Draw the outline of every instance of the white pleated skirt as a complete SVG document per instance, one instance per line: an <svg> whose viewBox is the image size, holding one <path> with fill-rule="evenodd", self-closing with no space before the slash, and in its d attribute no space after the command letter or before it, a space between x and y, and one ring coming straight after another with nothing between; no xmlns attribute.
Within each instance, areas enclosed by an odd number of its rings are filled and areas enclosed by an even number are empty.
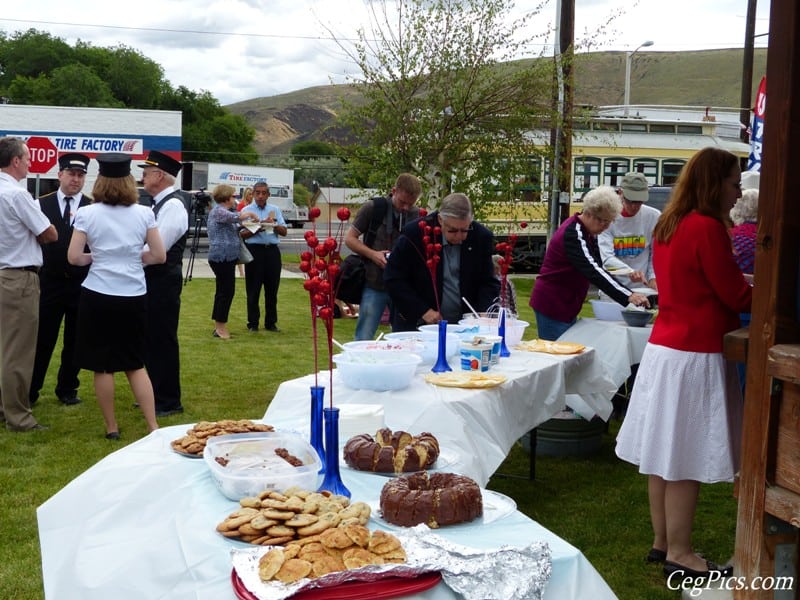
<svg viewBox="0 0 800 600"><path fill-rule="evenodd" d="M638 465L640 473L659 476L668 481L693 480L705 483L731 481L739 468L742 414L742 398L735 364L726 360L721 353L699 353L676 350L663 346L648 344L643 355L632 392L628 409L617 438L616 455L623 460Z"/></svg>

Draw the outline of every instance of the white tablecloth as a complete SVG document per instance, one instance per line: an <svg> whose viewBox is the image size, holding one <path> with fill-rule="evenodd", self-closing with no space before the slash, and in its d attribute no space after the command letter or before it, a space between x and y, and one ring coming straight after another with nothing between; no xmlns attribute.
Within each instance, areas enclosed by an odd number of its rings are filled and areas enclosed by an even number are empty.
<svg viewBox="0 0 800 600"><path fill-rule="evenodd" d="M595 413L607 418L611 411L610 400L617 388L607 379L594 351L590 348L580 355L560 356L512 350L512 354L490 370L507 376L509 380L497 387L477 390L439 387L425 382L423 376L430 367L421 368L409 387L398 391L377 392L350 389L343 384L334 369L334 405L357 404L378 404L384 406L386 426L394 430L403 430L415 434L428 431L436 436L442 448L457 453L459 458L452 470L470 476L483 487L506 457L514 443L524 434L565 408L568 394ZM281 383L264 416L264 421L278 427L308 431L310 388L315 382L314 376L310 375ZM318 382L326 387L325 406L329 401L329 375L327 371L319 375Z"/></svg>
<svg viewBox="0 0 800 600"><path fill-rule="evenodd" d="M235 600L230 581L231 567L230 548L246 546L216 534L215 527L236 505L217 492L204 461L182 457L171 451L169 441L183 435L189 425L166 427L100 460L37 509L46 600ZM527 545L533 541L547 541L552 551L552 574L544 596L551 600L615 599L615 595L580 551L517 511L503 519L480 527L443 528L437 533L455 542L476 548L493 549L505 544ZM346 470L342 478L357 500L375 501L386 478ZM456 597L442 582L435 588L415 597L427 599L450 599Z"/></svg>
<svg viewBox="0 0 800 600"><path fill-rule="evenodd" d="M590 318L585 318L580 320L563 334L559 340L579 343L594 347L606 374L613 383L615 392L627 379L631 373L631 366L639 363L652 330L652 326L640 327L628 327L624 321L607 321Z"/></svg>

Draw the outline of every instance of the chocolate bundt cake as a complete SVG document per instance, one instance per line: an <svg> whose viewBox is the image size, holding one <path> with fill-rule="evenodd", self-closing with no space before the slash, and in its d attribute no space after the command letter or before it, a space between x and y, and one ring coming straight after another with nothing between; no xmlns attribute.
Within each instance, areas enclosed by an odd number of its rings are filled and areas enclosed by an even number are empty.
<svg viewBox="0 0 800 600"><path fill-rule="evenodd" d="M431 434L426 432L415 436L403 431L392 432L388 427L377 431L375 438L365 433L349 438L344 447L344 459L350 467L359 470L389 473L413 472L427 469L434 464L439 455L439 447L437 439Z"/></svg>
<svg viewBox="0 0 800 600"><path fill-rule="evenodd" d="M412 526L423 523L432 528L471 521L482 515L483 509L481 492L477 483L468 477L456 474L419 472L398 477L387 482L383 487L380 498L380 508L384 519L390 523L402 526Z"/></svg>

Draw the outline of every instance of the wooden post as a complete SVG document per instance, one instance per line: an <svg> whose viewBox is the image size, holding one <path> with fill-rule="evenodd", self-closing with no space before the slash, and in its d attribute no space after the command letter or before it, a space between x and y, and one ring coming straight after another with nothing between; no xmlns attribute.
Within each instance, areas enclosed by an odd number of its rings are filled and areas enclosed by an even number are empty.
<svg viewBox="0 0 800 600"><path fill-rule="evenodd" d="M780 489L788 480L775 474L781 461L795 462L786 469L799 468L798 459L778 450L780 421L789 417L781 408L783 396L777 371L770 368L770 350L778 343L800 344L797 309L798 267L800 260L800 179L796 174L800 159L800 14L796 0L772 0L770 16L770 40L768 52L767 95L755 271L755 290L749 335L746 392L736 540L736 574L751 584L756 576L775 576L775 545L797 542L797 529L776 527L770 514L785 520L787 516L800 511L798 490ZM771 598L773 590L736 590L735 599ZM793 435L800 439L800 428L784 426L781 435Z"/></svg>

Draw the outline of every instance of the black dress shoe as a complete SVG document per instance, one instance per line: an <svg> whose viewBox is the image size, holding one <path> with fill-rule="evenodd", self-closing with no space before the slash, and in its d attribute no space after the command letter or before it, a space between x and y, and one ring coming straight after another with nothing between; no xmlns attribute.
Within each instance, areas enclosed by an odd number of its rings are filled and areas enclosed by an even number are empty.
<svg viewBox="0 0 800 600"><path fill-rule="evenodd" d="M280 332L281 330L275 325L271 325L269 326L265 326L265 330L272 332Z"/></svg>
<svg viewBox="0 0 800 600"><path fill-rule="evenodd" d="M258 332L258 327L256 327L248 326L248 332Z"/></svg>
<svg viewBox="0 0 800 600"><path fill-rule="evenodd" d="M75 395L70 396L63 396L58 399L63 404L68 406L72 405L76 405L81 403L81 399Z"/></svg>
<svg viewBox="0 0 800 600"><path fill-rule="evenodd" d="M724 567L707 560L706 562L707 568L704 572L692 569L671 561L665 561L663 568L664 575L669 579L676 580L674 579L682 580L688 578L698 579L705 578L712 574L718 574L722 577L730 577L733 573L733 566L728 566Z"/></svg>
<svg viewBox="0 0 800 600"><path fill-rule="evenodd" d="M117 430L113 432L109 432L105 434L105 438L108 440L113 440L115 441L120 439L120 434Z"/></svg>
<svg viewBox="0 0 800 600"><path fill-rule="evenodd" d="M666 559L666 551L657 549L655 548L651 548L647 555L645 559L647 563L663 563Z"/></svg>
<svg viewBox="0 0 800 600"><path fill-rule="evenodd" d="M185 410L181 407L163 410L156 410L155 414L158 417L166 417L178 414L182 414Z"/></svg>

